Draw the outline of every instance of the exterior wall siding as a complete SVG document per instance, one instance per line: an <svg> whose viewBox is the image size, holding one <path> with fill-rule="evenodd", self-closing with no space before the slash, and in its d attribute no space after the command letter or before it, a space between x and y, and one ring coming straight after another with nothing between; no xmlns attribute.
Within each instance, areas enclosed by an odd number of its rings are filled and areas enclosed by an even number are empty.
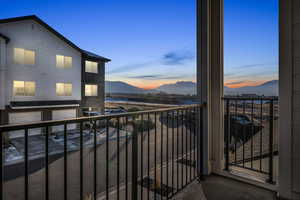
<svg viewBox="0 0 300 200"><path fill-rule="evenodd" d="M82 61L82 96L81 107L92 107L97 110L97 111L102 112L104 111L104 107L105 89L105 63L103 62L97 61L98 63L98 74L90 73L86 73L85 70L85 60L92 60L87 58L83 58ZM94 84L98 85L98 96L94 97L86 97L85 94L85 84Z"/></svg>
<svg viewBox="0 0 300 200"><path fill-rule="evenodd" d="M292 183L293 187L292 190L295 194L293 195L299 197L300 195L300 152L300 120L300 61L300 15L300 4L299 0L293 0L293 17L292 30L293 52L292 56L294 61L293 66L293 99L292 103L293 109L293 122L292 120L293 128L292 139L293 143L292 166L292 175L293 179Z"/></svg>
<svg viewBox="0 0 300 200"><path fill-rule="evenodd" d="M81 81L77 81L81 79L81 53L67 44L42 26L34 21L30 20L10 23L0 25L0 32L5 35L9 36L11 40L7 45L7 76L6 85L7 83L6 92L7 95L6 100L6 104L12 101L22 101L65 100L81 100ZM36 81L36 95L33 97L14 97L12 94L12 86L13 80L32 81ZM25 49L34 50L36 54L36 64L32 66L20 65L13 62L13 48L23 48ZM67 82L73 84L72 96L56 96L56 82ZM72 68L68 69L60 69L56 67L56 55L72 56Z"/></svg>
<svg viewBox="0 0 300 200"><path fill-rule="evenodd" d="M6 95L5 93L6 75L6 56L6 44L4 39L0 38L0 110L3 110L5 108L6 98L5 100Z"/></svg>

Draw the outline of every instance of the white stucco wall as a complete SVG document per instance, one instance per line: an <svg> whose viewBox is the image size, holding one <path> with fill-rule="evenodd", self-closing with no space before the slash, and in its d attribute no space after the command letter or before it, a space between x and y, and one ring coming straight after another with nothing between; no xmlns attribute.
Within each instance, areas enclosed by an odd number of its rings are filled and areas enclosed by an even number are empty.
<svg viewBox="0 0 300 200"><path fill-rule="evenodd" d="M6 95L7 93L6 102L14 101L21 101L66 100L81 100L81 53L67 44L52 33L37 23L31 20L26 20L26 21L3 24L0 25L0 32L10 38L10 41L7 45L7 60ZM33 97L13 97L13 90L12 86L13 80L30 81L36 81L36 95ZM36 64L33 66L14 64L13 59L13 54L14 48L22 48L35 51L36 55ZM56 83L60 82L68 82L73 84L73 92L72 96L56 96ZM73 65L71 69L62 69L56 68L56 55L60 55L71 56Z"/></svg>

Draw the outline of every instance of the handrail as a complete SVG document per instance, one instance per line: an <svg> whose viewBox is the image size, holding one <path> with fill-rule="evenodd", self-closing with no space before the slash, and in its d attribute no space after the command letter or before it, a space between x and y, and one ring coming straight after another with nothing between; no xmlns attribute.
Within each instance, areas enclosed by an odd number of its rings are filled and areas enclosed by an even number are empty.
<svg viewBox="0 0 300 200"><path fill-rule="evenodd" d="M124 199L142 199L146 189L148 200L152 191L155 197L160 196L170 199L195 180L203 177L203 159L204 155L203 144L203 111L206 104L193 104L195 105L178 106L153 110L87 117L54 121L47 121L28 124L8 125L0 127L0 165L0 200L9 199L14 195L14 183L20 184L15 177L24 177L24 195L20 195L16 199L28 200L32 198L30 184L30 176L41 177L38 182L42 190L37 190L34 199L38 197L47 199L56 192L51 186L50 163L54 170L62 170L63 176L63 187L59 188L65 199L72 199L76 197L81 199L90 198L97 199L104 194L107 200L113 193L119 198L124 188L125 192ZM4 146L4 134L16 130L24 130L24 144L17 151L25 157L16 159L22 164L16 166L22 173L14 173L15 178L3 171L16 170L15 166L10 165L9 160L4 159L4 151L15 143ZM69 152L77 153L76 159L80 162L75 171L70 174L67 170L72 169L68 162L70 157ZM37 138L37 142L32 144L29 129L41 128L45 130L42 137ZM61 134L56 135L56 140L50 139L54 135L51 126L62 125ZM44 151L29 151L30 145L40 145L44 146ZM33 161L37 157L43 157L45 162L35 168ZM76 131L69 133L67 124L78 124ZM85 122L93 122L89 129L89 133L85 134ZM78 188L78 192L69 192L69 184L73 185ZM85 170L91 170L84 167L93 165L92 173L85 174ZM94 180L86 186L93 189L88 191L84 190L86 181ZM4 187L5 181L10 181L11 185ZM163 181L164 173L168 175L166 182ZM35 173L39 169L44 169L44 173ZM84 153L87 146L89 148L88 154ZM140 117L141 121L135 121L135 117ZM99 158L101 154L102 159L100 168ZM154 151L154 160L150 154ZM143 187L142 192L139 192L139 187ZM148 182L156 183L154 187ZM99 127L96 122L102 121ZM53 178L62 175L57 173ZM106 174L99 178L98 174ZM155 174L160 170L160 175ZM57 149L57 145L63 147ZM154 171L154 177L150 176ZM179 179L181 173L181 185ZM99 187L102 183L105 187ZM60 162L64 165L62 169ZM125 167L125 171L120 169ZM101 127L101 131L97 128Z"/></svg>
<svg viewBox="0 0 300 200"><path fill-rule="evenodd" d="M46 127L51 126L56 126L60 125L77 123L96 120L101 120L114 118L127 117L136 115L147 114L161 113L162 112L179 110L184 109L200 107L200 108L205 106L205 104L194 104L192 105L178 106L171 108L166 108L158 109L143 111L129 112L125 113L113 114L97 116L84 117L67 119L63 120L54 120L39 122L8 125L6 125L0 126L0 133L6 132L9 131L13 131L20 130Z"/></svg>
<svg viewBox="0 0 300 200"><path fill-rule="evenodd" d="M221 98L224 100L272 100L277 101L278 99L278 97L238 97L240 96L228 97L226 96Z"/></svg>

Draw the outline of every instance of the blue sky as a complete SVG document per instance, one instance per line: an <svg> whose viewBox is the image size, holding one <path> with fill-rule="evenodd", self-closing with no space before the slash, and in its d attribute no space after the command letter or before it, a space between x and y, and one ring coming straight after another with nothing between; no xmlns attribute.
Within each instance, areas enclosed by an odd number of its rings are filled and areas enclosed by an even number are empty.
<svg viewBox="0 0 300 200"><path fill-rule="evenodd" d="M107 80L123 81L145 88L152 88L165 83L172 83L180 80L187 81L195 81L196 65L195 57L196 23L195 0L154 0L150 1L134 0L111 0L37 1L1 0L0 18L4 18L35 14L72 41L82 48L112 59L112 63L107 64L106 75ZM278 49L277 0L225 0L225 82L232 87L245 83L250 85L277 78Z"/></svg>

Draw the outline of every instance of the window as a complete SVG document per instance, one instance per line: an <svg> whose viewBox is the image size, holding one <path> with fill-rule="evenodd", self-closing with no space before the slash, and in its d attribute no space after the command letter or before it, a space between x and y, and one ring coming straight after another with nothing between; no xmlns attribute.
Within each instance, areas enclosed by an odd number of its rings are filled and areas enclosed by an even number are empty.
<svg viewBox="0 0 300 200"><path fill-rule="evenodd" d="M72 66L72 57L60 55L56 55L56 66L59 68L71 68Z"/></svg>
<svg viewBox="0 0 300 200"><path fill-rule="evenodd" d="M89 61L85 61L85 72L94 73L98 73L98 63L96 62Z"/></svg>
<svg viewBox="0 0 300 200"><path fill-rule="evenodd" d="M35 82L19 81L13 81L13 95L16 96L35 96Z"/></svg>
<svg viewBox="0 0 300 200"><path fill-rule="evenodd" d="M20 48L14 48L14 62L17 64L34 65L35 65L35 52L33 51Z"/></svg>
<svg viewBox="0 0 300 200"><path fill-rule="evenodd" d="M56 92L57 96L72 96L72 84L70 83L56 83Z"/></svg>
<svg viewBox="0 0 300 200"><path fill-rule="evenodd" d="M98 96L98 85L92 85L86 84L85 87L85 96Z"/></svg>

